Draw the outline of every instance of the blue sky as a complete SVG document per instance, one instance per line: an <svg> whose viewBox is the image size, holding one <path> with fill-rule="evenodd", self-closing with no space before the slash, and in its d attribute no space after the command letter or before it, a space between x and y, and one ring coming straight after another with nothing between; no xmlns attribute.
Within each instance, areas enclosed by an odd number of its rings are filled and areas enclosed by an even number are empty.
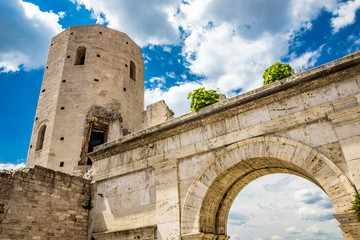
<svg viewBox="0 0 360 240"><path fill-rule="evenodd" d="M69 26L76 25L100 23L126 33L142 47L145 64L145 103L149 104L164 99L177 116L189 112L189 102L186 98L189 92L201 86L211 89L218 88L229 97L254 89L262 85L262 72L276 61L288 62L295 69L309 69L339 58L360 49L360 0L341 1L337 0L160 0L147 1L143 0L51 0L1 0L0 5L0 99L2 112L0 138L0 168L14 168L22 166L25 162L45 64L51 38ZM256 239L282 239L275 235ZM311 231L303 230L320 236L321 230L316 232L314 227ZM300 238L294 233L295 239L306 239L305 235ZM309 188L305 186L299 190Z"/></svg>

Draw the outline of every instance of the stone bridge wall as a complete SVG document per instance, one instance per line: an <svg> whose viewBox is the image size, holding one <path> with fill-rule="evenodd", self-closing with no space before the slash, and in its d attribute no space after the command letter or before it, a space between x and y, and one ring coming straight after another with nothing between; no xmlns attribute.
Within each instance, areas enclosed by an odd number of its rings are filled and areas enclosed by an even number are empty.
<svg viewBox="0 0 360 240"><path fill-rule="evenodd" d="M33 168L14 171L0 171L0 239L4 240L17 239L43 239L76 240L87 239L88 231L88 211L83 206L89 205L90 199L90 182L84 179L41 167L37 166Z"/></svg>
<svg viewBox="0 0 360 240"><path fill-rule="evenodd" d="M145 239L221 239L227 239L226 232L227 209L243 186L258 177L272 173L281 172L299 175L313 182L325 191L333 203L337 217L346 239L360 239L359 226L354 217L346 217L346 211L350 207L353 194L360 188L360 51L339 60L213 105L194 113L188 114L97 147L90 156L94 162L94 208L91 212L93 238L98 239L121 239L128 231L147 232L152 229ZM229 183L234 183L237 187L234 191ZM244 184L235 184L240 179ZM245 174L252 175L247 180Z"/></svg>

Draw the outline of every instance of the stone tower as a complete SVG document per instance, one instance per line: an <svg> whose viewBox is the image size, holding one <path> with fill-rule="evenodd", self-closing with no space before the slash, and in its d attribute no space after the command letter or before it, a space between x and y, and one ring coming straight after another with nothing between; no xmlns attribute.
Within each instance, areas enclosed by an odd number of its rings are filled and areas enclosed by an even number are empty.
<svg viewBox="0 0 360 240"><path fill-rule="evenodd" d="M52 39L41 89L26 163L27 167L39 165L71 174L76 174L85 169L92 164L87 155L95 146L122 136L140 129L142 122L142 112L144 108L144 67L141 48L137 45L125 34L101 25L87 25L83 26L73 26L63 31Z"/></svg>

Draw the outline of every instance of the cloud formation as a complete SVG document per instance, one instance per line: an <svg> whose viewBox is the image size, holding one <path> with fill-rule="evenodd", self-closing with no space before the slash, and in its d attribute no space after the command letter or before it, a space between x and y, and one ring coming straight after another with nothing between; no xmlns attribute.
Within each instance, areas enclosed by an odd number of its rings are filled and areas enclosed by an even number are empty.
<svg viewBox="0 0 360 240"><path fill-rule="evenodd" d="M1 15L0 13L0 72L20 71L19 70L20 65L26 70L35 69L44 66L51 38L64 29L58 24L59 18L65 15L62 13L57 14L53 12L42 12L37 5L19 0L4 0L0 2Z"/></svg>
<svg viewBox="0 0 360 240"><path fill-rule="evenodd" d="M360 0L352 0L354 1L350 1L342 3L341 3L339 8L335 10L334 9L333 15L336 15L331 19L331 23L333 28L333 32L335 33L339 31L342 28L354 23L356 11L360 10Z"/></svg>
<svg viewBox="0 0 360 240"><path fill-rule="evenodd" d="M0 163L0 170L13 170L21 168L24 168L25 167L25 163L14 164L8 163L3 163L5 164Z"/></svg>

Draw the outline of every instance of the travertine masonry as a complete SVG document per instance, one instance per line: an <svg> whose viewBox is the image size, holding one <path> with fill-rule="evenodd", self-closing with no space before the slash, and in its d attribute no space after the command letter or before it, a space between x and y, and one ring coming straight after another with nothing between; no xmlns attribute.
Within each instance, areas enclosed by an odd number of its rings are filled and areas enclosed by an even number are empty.
<svg viewBox="0 0 360 240"><path fill-rule="evenodd" d="M19 170L14 172L6 171L0 171L0 240L26 239L49 240L47 239L62 240L86 240L88 235L88 215L89 211L84 208L89 207L90 197L90 184L88 180L47 169L42 167L36 166L35 168Z"/></svg>
<svg viewBox="0 0 360 240"><path fill-rule="evenodd" d="M124 239L122 233L135 229L145 231L147 226L156 226L156 239L228 239L226 227L228 214L232 203L238 194L248 183L262 176L275 173L284 173L297 175L309 180L324 190L331 200L335 210L335 216L346 240L360 240L360 224L349 210L354 193L360 190L360 51L339 60L252 91L188 114L131 134L97 147L89 156L93 159L94 207L90 216L93 221L93 238L102 240L107 236L113 239Z"/></svg>

